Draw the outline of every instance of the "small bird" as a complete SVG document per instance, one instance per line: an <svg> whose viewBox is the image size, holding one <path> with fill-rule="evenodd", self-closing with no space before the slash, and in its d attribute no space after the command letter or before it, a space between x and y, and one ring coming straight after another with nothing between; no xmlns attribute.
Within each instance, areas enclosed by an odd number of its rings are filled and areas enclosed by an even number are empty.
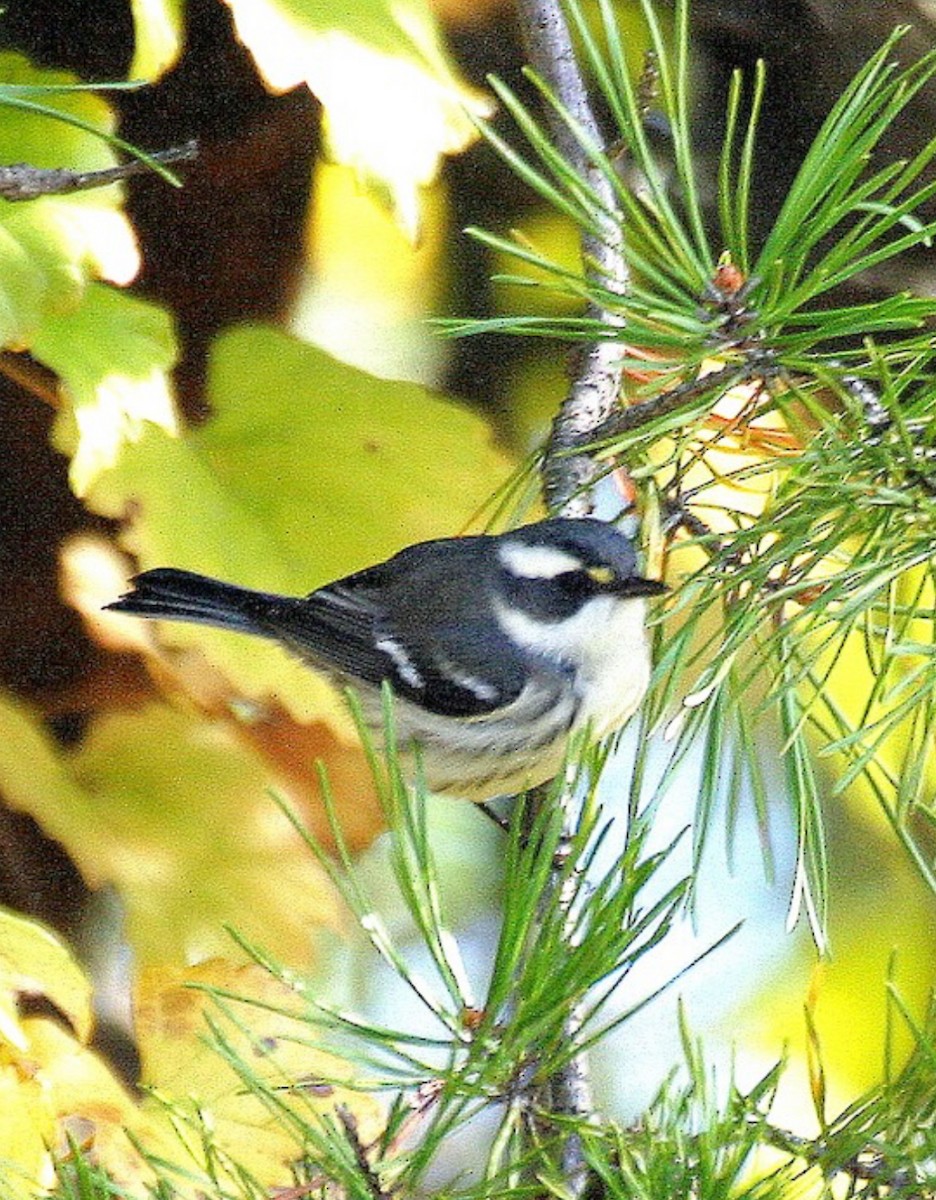
<svg viewBox="0 0 936 1200"><path fill-rule="evenodd" d="M387 560L326 585L302 598L247 589L174 567L149 570L133 578L133 589L106 608L142 617L201 623L269 638L357 695L364 721L379 742L384 728L382 684L392 688L397 742L404 753L418 746L425 783L433 791L480 801L534 787L560 770L569 735L586 726L599 738L620 727L637 710L651 673L643 598L666 590L663 583L638 575L632 540L597 518L542 520L506 533L441 539L411 545Z"/></svg>

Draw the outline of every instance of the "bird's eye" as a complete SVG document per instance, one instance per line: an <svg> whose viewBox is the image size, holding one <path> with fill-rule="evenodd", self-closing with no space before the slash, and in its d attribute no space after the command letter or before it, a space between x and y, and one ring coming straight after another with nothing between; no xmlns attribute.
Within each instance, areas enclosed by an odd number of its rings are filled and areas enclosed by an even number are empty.
<svg viewBox="0 0 936 1200"><path fill-rule="evenodd" d="M613 583L615 579L615 573L612 568L602 565L592 566L586 568L586 574L597 586L606 587Z"/></svg>

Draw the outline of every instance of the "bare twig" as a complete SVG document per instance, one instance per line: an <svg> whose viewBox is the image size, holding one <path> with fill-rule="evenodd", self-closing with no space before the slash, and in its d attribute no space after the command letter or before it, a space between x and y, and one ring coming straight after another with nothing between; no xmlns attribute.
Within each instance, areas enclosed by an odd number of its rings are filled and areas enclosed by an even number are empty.
<svg viewBox="0 0 936 1200"><path fill-rule="evenodd" d="M592 454L580 450L609 418L617 406L623 374L624 344L618 340L603 340L588 344L576 360L569 391L554 420L543 466L544 497L549 511L572 517L588 516L593 507L592 488L601 471ZM600 146L603 141L572 46L569 28L558 0L517 0L529 62L590 143ZM618 211L612 188L570 126L551 108L548 115L553 142L566 164L584 180L596 198L593 217L601 233L583 232L581 244L585 272L605 293L625 295L630 277L623 253L623 225L614 215ZM586 1057L578 1054L549 1082L549 1108L555 1115L590 1119L595 1112ZM581 1196L588 1183L588 1171L579 1136L571 1132L563 1141L561 1168L570 1196ZM617 310L590 301L586 315L608 328L623 326L623 315ZM571 1045L579 1039L583 1015L576 1005L566 1015L565 1034ZM580 817L570 791L566 794L564 836L570 840ZM559 901L567 910L572 898L563 896L563 873L557 866L552 875L551 891L560 890Z"/></svg>
<svg viewBox="0 0 936 1200"><path fill-rule="evenodd" d="M24 353L3 350L0 354L0 375L5 376L28 393L40 400L56 411L61 407L61 399L58 392L57 380L54 373Z"/></svg>
<svg viewBox="0 0 936 1200"><path fill-rule="evenodd" d="M152 172L152 166L145 160L133 159L110 168L86 172L78 172L62 168L41 168L23 164L0 166L0 197L10 201L20 201L34 199L44 195L59 195L100 187L124 180L129 177ZM185 144L149 155L149 159L162 165L191 160L197 157L197 142L190 141Z"/></svg>
<svg viewBox="0 0 936 1200"><path fill-rule="evenodd" d="M678 410L685 405L706 395L722 395L739 384L776 373L776 365L762 357L750 358L739 364L731 363L711 373L687 380L648 399L613 411L584 439L594 443L607 441L637 429L648 423Z"/></svg>
<svg viewBox="0 0 936 1200"><path fill-rule="evenodd" d="M342 1126L354 1154L357 1165L365 1182L367 1189L373 1200L388 1200L388 1194L384 1189L368 1158L366 1149L359 1136L357 1119L346 1105L340 1104L335 1107L335 1113Z"/></svg>

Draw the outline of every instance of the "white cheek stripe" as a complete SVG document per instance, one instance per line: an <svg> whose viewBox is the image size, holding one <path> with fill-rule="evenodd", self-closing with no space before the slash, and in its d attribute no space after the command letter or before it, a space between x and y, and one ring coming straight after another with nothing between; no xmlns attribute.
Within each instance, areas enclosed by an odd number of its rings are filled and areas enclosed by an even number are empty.
<svg viewBox="0 0 936 1200"><path fill-rule="evenodd" d="M634 712L645 690L649 675L649 651L645 628L645 606L642 598L599 596L589 600L572 617L551 624L539 622L518 611L499 606L496 614L504 630L518 643L534 653L561 663L573 670L573 686L581 701L576 725L590 722L598 736L617 727Z"/></svg>
<svg viewBox="0 0 936 1200"><path fill-rule="evenodd" d="M554 547L529 545L518 542L505 541L499 546L497 552L502 564L511 574L525 578L536 579L551 579L568 572L582 569L582 561L573 555Z"/></svg>

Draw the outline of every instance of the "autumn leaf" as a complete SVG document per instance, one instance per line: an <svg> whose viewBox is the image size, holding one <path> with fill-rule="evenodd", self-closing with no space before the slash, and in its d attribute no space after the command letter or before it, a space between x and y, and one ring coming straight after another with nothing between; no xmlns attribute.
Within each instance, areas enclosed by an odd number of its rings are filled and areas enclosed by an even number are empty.
<svg viewBox="0 0 936 1200"><path fill-rule="evenodd" d="M131 8L134 24L135 42L134 55L129 71L129 79L156 80L174 65L180 53L183 41L182 0L131 0Z"/></svg>
<svg viewBox="0 0 936 1200"><path fill-rule="evenodd" d="M153 1094L143 1107L151 1121L167 1123L188 1142L194 1159L210 1153L213 1163L236 1164L238 1171L247 1170L266 1188L291 1183L293 1168L306 1156L309 1142L301 1133L303 1125L314 1126L342 1104L354 1113L361 1142L367 1145L381 1133L382 1112L375 1100L350 1086L353 1071L347 1062L315 1045L315 1033L300 995L255 964L236 966L222 959L174 971L152 968L142 973L137 984L136 1020L144 1081Z"/></svg>
<svg viewBox="0 0 936 1200"><path fill-rule="evenodd" d="M62 843L92 888L110 884L117 889L126 910L126 933L139 963L187 962L231 952L234 946L224 927L231 924L292 964L307 965L313 960L313 930L338 925L338 909L332 891L306 845L268 793L277 781L267 762L225 726L155 703L139 711L114 715L96 722L80 749L70 753L57 749L24 707L8 701L0 703L0 787L11 807L31 813L49 835ZM325 823L320 811L304 797L310 818ZM378 814L372 812L367 841L379 826ZM279 783L280 793L289 796L288 782Z"/></svg>
<svg viewBox="0 0 936 1200"><path fill-rule="evenodd" d="M400 222L412 237L419 227L418 189L434 178L441 155L461 152L477 136L471 117L490 115L491 101L459 80L445 53L428 4L421 0L390 4L387 0L359 0L353 5L317 0L229 0L238 35L249 49L270 88L283 92L304 83L324 106L331 153L339 161L355 167L366 178L378 180L388 192Z"/></svg>
<svg viewBox="0 0 936 1200"><path fill-rule="evenodd" d="M62 426L69 426L72 455L71 482L81 496L99 471L113 462L123 439L136 437L143 422L155 422L171 433L175 427L169 375L176 353L174 332L166 313L99 281L127 284L137 275L140 260L134 233L122 209L122 188L111 186L15 202L0 199L0 348L27 352L58 374L62 385ZM0 162L84 172L115 166L117 156L105 136L112 134L116 119L106 101L86 90L67 90L77 81L66 73L35 69L20 55L0 52ZM84 129L21 105L40 102L46 107L88 127ZM16 91L24 86L57 89L40 96Z"/></svg>
<svg viewBox="0 0 936 1200"><path fill-rule="evenodd" d="M114 1179L131 1186L151 1176L127 1136L127 1125L140 1134L146 1123L129 1094L104 1061L88 1047L92 1024L90 982L62 942L39 923L0 909L0 1171L4 1200L32 1200L38 1187L50 1187L54 1181L56 1160L71 1153L69 1138L75 1138L111 1169ZM51 1016L21 1017L18 1002L22 996L43 997L58 1009L70 1026Z"/></svg>

